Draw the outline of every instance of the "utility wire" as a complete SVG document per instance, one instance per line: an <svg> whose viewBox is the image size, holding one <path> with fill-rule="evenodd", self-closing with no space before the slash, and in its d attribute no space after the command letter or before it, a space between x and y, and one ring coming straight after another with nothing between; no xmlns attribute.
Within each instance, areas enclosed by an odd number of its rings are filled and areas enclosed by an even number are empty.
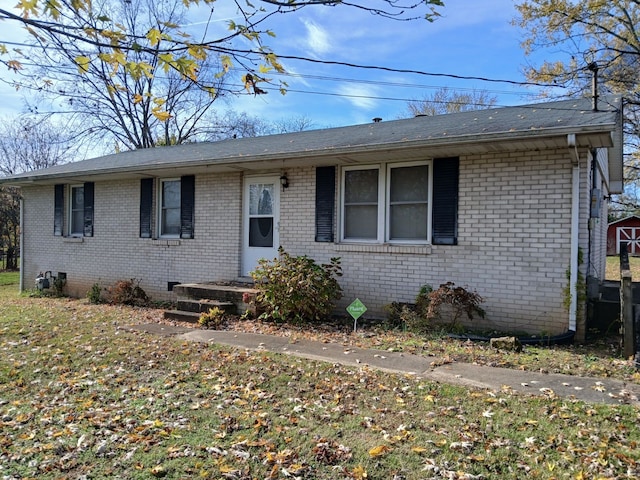
<svg viewBox="0 0 640 480"><path fill-rule="evenodd" d="M385 71L393 73L402 73L433 77L457 79L462 80L473 80L491 83L502 83L520 86L531 86L547 88L552 87L559 87L564 88L562 85L553 83L543 83L505 79L500 79L478 76L469 76L446 73L427 72L419 70L407 69L402 69L390 67L371 65L366 65L337 61L317 59L306 57L276 54L278 59L294 60L329 65L345 66L347 67L365 70L374 70ZM221 47L220 51L229 54L239 53L252 55L263 56L264 52L252 50L226 49ZM17 46L32 48L40 48L33 45L15 42L3 42L2 43L6 45ZM272 74L278 72L269 72Z"/></svg>
<svg viewBox="0 0 640 480"><path fill-rule="evenodd" d="M276 76L325 81L361 84L380 86L388 86L404 88L425 89L432 89L434 90L446 88L457 92L469 92L480 91L498 95L537 96L538 94L534 92L494 90L489 90L465 87L453 87L442 85L431 85L401 82L395 82L365 79L359 79L330 76L313 75L285 72L269 72L269 76ZM390 100L415 101L417 98L405 99L370 96L364 97L363 98ZM295 93L324 94L321 92L298 90L286 88L287 92ZM326 95L337 96L351 96L346 94L330 93L326 93ZM37 67L38 65L33 63L23 62L25 66ZM272 91L278 91L279 89L271 87L263 87L264 89ZM244 70L237 68L230 69L243 74ZM0 78L0 82L11 83L1 78ZM244 88L244 85L230 85L238 87ZM162 75L156 77L162 79Z"/></svg>
<svg viewBox="0 0 640 480"><path fill-rule="evenodd" d="M523 81L518 81L506 79L494 79L486 77L474 76L466 76L453 74L426 72L418 70L408 69L401 69L389 67L370 65L365 65L346 62L316 59L305 57L293 56L276 54L278 59L296 60L320 64L345 66L353 68L386 71L394 73L406 73L424 76L442 77L465 80L473 80L496 83L504 83L522 86L551 87L562 87L562 85L553 83L543 83ZM240 51L238 52L258 55L265 55L253 50Z"/></svg>
<svg viewBox="0 0 640 480"><path fill-rule="evenodd" d="M456 91L465 91L472 92L481 90L481 91L494 94L507 95L536 96L539 94L528 91L522 91L490 90L477 88L463 87L453 87L442 85L432 85L402 82L398 82L364 79L357 79L341 77L304 74L289 72L280 73L280 72L268 72L268 76L279 76L306 79L315 80L333 81L338 82L364 84L408 88L431 89L440 89L445 88ZM230 69L244 73L244 70L236 68ZM293 91L288 88L287 91Z"/></svg>

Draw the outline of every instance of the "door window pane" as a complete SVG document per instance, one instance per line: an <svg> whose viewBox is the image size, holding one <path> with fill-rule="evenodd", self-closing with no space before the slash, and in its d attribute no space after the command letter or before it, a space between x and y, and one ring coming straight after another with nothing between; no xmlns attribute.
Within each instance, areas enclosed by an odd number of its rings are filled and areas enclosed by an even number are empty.
<svg viewBox="0 0 640 480"><path fill-rule="evenodd" d="M249 247L273 247L273 236L274 232L273 227L273 217L259 217L255 218L250 218L249 223Z"/></svg>
<svg viewBox="0 0 640 480"><path fill-rule="evenodd" d="M378 169L369 169L367 170L350 170L345 172L344 201L344 239L378 239Z"/></svg>
<svg viewBox="0 0 640 480"><path fill-rule="evenodd" d="M274 193L273 195L274 184L251 184L249 187L249 203L250 201L249 210L249 215L273 215L273 203Z"/></svg>

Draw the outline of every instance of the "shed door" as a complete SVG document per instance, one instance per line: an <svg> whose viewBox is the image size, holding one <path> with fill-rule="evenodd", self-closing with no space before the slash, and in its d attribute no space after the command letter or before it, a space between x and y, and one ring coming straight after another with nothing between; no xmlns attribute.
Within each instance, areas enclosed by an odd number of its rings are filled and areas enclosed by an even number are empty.
<svg viewBox="0 0 640 480"><path fill-rule="evenodd" d="M278 176L270 177L251 177L245 178L244 190L243 221L243 251L242 276L248 276L250 272L256 268L259 259L264 258L270 260L276 258L279 245L279 222L280 182Z"/></svg>
<svg viewBox="0 0 640 480"><path fill-rule="evenodd" d="M640 227L630 227L617 227L616 232L616 254L620 254L620 245L622 241L628 244L628 253L636 255L636 254L640 254Z"/></svg>

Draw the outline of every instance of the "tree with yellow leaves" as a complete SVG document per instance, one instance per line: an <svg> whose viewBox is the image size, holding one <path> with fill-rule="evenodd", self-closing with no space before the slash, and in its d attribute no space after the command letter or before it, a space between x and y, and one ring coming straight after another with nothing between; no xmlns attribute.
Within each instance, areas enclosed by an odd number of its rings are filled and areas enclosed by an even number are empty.
<svg viewBox="0 0 640 480"><path fill-rule="evenodd" d="M31 46L23 48L11 48L10 39L0 37L0 62L16 73L15 88L30 88L63 101L89 135L114 142L120 148L146 148L160 144L181 143L201 138L203 120L211 109L213 101L222 95L243 93L257 96L267 93L266 85L276 85L284 94L287 84L269 79L269 72L284 73L284 68L278 57L262 40L276 35L268 27L269 19L276 15L295 12L301 8L335 8L337 13L357 8L379 16L402 21L422 18L432 21L438 14L435 8L443 6L442 0L419 0L402 6L395 0L262 0L246 1L224 0L94 0L19 0L14 10L0 8L0 20L21 24L31 37ZM207 28L201 38L193 38L181 25L186 8L208 6ZM231 6L236 20L226 20L226 29L213 28L213 22L219 20Z"/></svg>
<svg viewBox="0 0 640 480"><path fill-rule="evenodd" d="M529 65L525 72L529 80L546 83L553 83L564 86L563 95L590 96L593 76L597 74L600 94L616 93L625 95L625 124L626 136L625 179L628 191L620 198L618 207L628 213L640 211L640 75L640 5L638 1L629 0L528 0L515 4L520 16L513 23L524 29L526 35L522 45L527 55L546 51L546 59L539 64Z"/></svg>

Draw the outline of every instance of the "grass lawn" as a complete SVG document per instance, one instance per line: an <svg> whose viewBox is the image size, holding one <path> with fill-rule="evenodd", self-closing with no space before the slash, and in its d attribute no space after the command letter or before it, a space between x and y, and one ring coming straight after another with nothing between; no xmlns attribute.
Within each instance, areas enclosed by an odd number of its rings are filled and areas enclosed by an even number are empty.
<svg viewBox="0 0 640 480"><path fill-rule="evenodd" d="M9 285L13 285L17 288L19 281L19 271L0 271L0 286Z"/></svg>
<svg viewBox="0 0 640 480"><path fill-rule="evenodd" d="M606 273L605 278L608 280L620 281L620 262L618 256L608 256L606 263ZM629 258L631 275L634 282L640 282L640 257L630 256Z"/></svg>
<svg viewBox="0 0 640 480"><path fill-rule="evenodd" d="M627 405L614 406L596 405L556 398L553 394L536 398L517 395L507 390L490 392L444 385L417 378L266 353L181 342L171 338L129 332L121 327L157 319L158 310L87 304L84 300L19 297L13 284L0 286L0 477L4 479L114 479L193 478L216 479L502 479L506 478L633 479L640 477L640 410ZM343 337L343 341L439 355L473 355L480 361L502 361L517 367L516 359L503 359L464 343L440 339L439 351L429 351L438 341L387 333L374 336ZM637 382L631 371L605 366L616 361L604 349L598 355L570 349L548 349L556 355L544 355L542 348L525 349L526 361L548 370L588 362Z"/></svg>

